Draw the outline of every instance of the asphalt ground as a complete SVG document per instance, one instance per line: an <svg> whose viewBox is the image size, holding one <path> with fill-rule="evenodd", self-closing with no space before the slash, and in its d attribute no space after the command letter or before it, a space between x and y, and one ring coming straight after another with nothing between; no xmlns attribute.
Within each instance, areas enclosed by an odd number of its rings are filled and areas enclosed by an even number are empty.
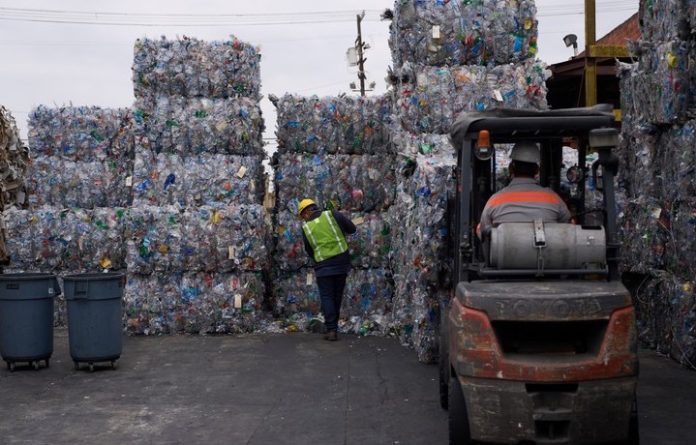
<svg viewBox="0 0 696 445"><path fill-rule="evenodd" d="M414 353L400 346L395 339L343 336L337 343L324 342L318 334L300 334L244 336L212 336L124 337L124 352L114 371L105 366L93 371L75 371L68 350L67 331L57 329L53 356L49 369L21 368L12 373L5 368L0 369L0 444L252 444L447 444L447 414L438 405L437 366L418 364ZM642 444L696 444L696 374L650 352L642 352L639 397Z"/></svg>

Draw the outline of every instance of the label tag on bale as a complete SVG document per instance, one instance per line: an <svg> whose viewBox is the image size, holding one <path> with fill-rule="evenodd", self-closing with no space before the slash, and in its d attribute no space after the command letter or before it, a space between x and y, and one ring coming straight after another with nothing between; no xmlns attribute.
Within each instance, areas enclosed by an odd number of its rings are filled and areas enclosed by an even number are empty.
<svg viewBox="0 0 696 445"><path fill-rule="evenodd" d="M236 175L239 179L241 179L245 176L247 169L245 166L241 166Z"/></svg>
<svg viewBox="0 0 696 445"><path fill-rule="evenodd" d="M233 246L228 246L228 259L231 260L235 258L235 247Z"/></svg>
<svg viewBox="0 0 696 445"><path fill-rule="evenodd" d="M310 272L308 272L306 278L306 285L308 286L312 285L314 280L313 279L313 274Z"/></svg>
<svg viewBox="0 0 696 445"><path fill-rule="evenodd" d="M132 187L132 176L128 176L127 178L126 176L125 183L126 187Z"/></svg>
<svg viewBox="0 0 696 445"><path fill-rule="evenodd" d="M364 223L364 218L361 216L354 218L352 221L355 226L360 225Z"/></svg>
<svg viewBox="0 0 696 445"><path fill-rule="evenodd" d="M503 102L503 97L500 91L500 90L497 89L493 91L495 100L499 102Z"/></svg>
<svg viewBox="0 0 696 445"><path fill-rule="evenodd" d="M237 309L241 309L242 307L242 298L241 294L235 294L234 299L234 308Z"/></svg>

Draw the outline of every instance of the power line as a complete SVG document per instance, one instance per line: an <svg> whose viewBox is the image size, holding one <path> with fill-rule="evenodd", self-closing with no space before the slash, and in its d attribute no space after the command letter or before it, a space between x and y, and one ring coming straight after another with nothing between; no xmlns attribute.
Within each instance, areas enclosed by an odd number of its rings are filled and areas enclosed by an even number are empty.
<svg viewBox="0 0 696 445"><path fill-rule="evenodd" d="M0 7L0 20L11 21L66 24L123 26L258 26L316 24L353 21L354 12L346 10L334 11L319 11L272 13L230 13L208 14L178 13L114 12L82 11ZM580 15L584 14L584 7L580 4L574 5L562 4L540 8L537 18ZM611 0L603 3L600 8L602 12L619 12L637 9L634 0ZM369 10L370 15L375 14L369 21L377 22L380 10Z"/></svg>
<svg viewBox="0 0 696 445"><path fill-rule="evenodd" d="M222 13L218 14L125 13L84 11L75 11L0 7L0 20L15 21L72 24L124 26L250 26L332 23L352 21L354 12L350 11L320 11L281 13L229 14ZM375 14L373 21L380 21L376 10L372 10Z"/></svg>

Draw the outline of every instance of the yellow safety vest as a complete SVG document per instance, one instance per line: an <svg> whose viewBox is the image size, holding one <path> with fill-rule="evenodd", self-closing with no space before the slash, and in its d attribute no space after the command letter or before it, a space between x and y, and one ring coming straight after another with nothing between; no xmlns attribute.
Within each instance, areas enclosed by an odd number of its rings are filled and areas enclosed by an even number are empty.
<svg viewBox="0 0 696 445"><path fill-rule="evenodd" d="M333 215L331 211L323 211L319 217L307 222L303 223L302 228L314 253L314 261L320 262L348 251L348 246L344 235Z"/></svg>

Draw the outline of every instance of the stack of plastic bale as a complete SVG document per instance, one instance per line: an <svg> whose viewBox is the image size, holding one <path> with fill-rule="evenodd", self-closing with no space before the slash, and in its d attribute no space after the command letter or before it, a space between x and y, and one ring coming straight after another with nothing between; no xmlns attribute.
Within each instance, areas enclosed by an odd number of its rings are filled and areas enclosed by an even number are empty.
<svg viewBox="0 0 696 445"><path fill-rule="evenodd" d="M29 140L31 160L27 172L26 183L28 208L17 207L5 209L4 218L8 236L8 250L10 254L10 269L15 272L36 271L64 275L70 273L125 270L125 250L123 244L123 227L125 207L129 205L130 195L128 184L133 162L133 138L130 112L125 109L103 109L96 107L75 107L49 108L39 105L29 116ZM65 304L62 296L57 300L55 321L59 326L65 323Z"/></svg>
<svg viewBox="0 0 696 445"><path fill-rule="evenodd" d="M388 263L391 246L391 228L386 211L394 203L395 189L394 156L389 143L388 123L392 113L391 100L387 97L303 97L286 95L281 98L271 97L278 111L278 150L274 157L276 200L274 219L274 313L283 319L287 330L306 330L314 319L320 319L320 300L310 259L306 255L301 226L297 210L299 201L304 198L313 198L321 209L334 208L349 216L357 228L357 233L347 238L353 267L347 281L339 326L340 331L362 334L386 334L391 324L391 309L393 289Z"/></svg>
<svg viewBox="0 0 696 445"><path fill-rule="evenodd" d="M543 109L547 107L545 82L549 74L545 65L535 58L537 33L536 6L532 0L509 2L490 1L462 2L396 0L393 10L384 15L392 20L390 27L390 45L394 67L389 77L395 92L395 116L392 134L400 158L398 172L396 204L392 210L393 218L400 223L394 233L392 266L395 276L394 326L399 331L402 343L413 346L420 360L426 362L436 361L440 300L449 280L447 244L449 235L447 204L454 191L454 150L446 136L460 112L485 110L498 107Z"/></svg>
<svg viewBox="0 0 696 445"><path fill-rule="evenodd" d="M13 116L5 107L0 106L0 211L9 206L18 206L22 207L26 205L26 193L24 180L29 162L29 156L28 149L22 141ZM0 264L7 264L9 260L9 255L5 245L5 231L0 232Z"/></svg>
<svg viewBox="0 0 696 445"><path fill-rule="evenodd" d="M136 101L134 112L136 148L133 178L133 206L128 213L126 230L128 275L125 312L127 332L138 334L199 333L244 333L262 328L265 291L264 274L269 268L269 221L263 205L265 179L262 164L264 156L262 134L264 126L260 108L260 53L252 46L233 37L229 41L207 42L194 39L160 40L143 39L135 42L133 78Z"/></svg>
<svg viewBox="0 0 696 445"><path fill-rule="evenodd" d="M536 8L533 0L522 0L504 6L495 1L469 2L425 2L414 0L396 0L391 27L390 43L394 68L391 79L396 89L397 99L396 114L404 128L413 132L432 133L447 133L460 111L480 111L494 107L521 108L546 108L546 79L548 75L546 66L535 58L537 33Z"/></svg>
<svg viewBox="0 0 696 445"><path fill-rule="evenodd" d="M434 362L437 358L438 333L440 301L449 281L449 220L448 213L449 201L454 195L454 170L457 162L448 135L425 134L415 135L405 131L399 131L394 133L394 143L398 153L402 155L397 165L397 187L395 204L390 210L390 219L393 225L391 265L394 274L395 294L393 309L394 326L402 343L414 348L421 362Z"/></svg>
<svg viewBox="0 0 696 445"><path fill-rule="evenodd" d="M696 102L696 47L689 34L694 2L683 0L664 2L640 2L642 40L631 45L637 60L633 65L620 65L623 117L621 146L619 152L625 173L622 177L628 200L622 223L623 250L623 268L626 277L637 284L632 289L637 309L640 339L645 344L673 357L684 365L696 368L696 299L693 294L696 252L695 236L696 232L696 123L694 109Z"/></svg>

